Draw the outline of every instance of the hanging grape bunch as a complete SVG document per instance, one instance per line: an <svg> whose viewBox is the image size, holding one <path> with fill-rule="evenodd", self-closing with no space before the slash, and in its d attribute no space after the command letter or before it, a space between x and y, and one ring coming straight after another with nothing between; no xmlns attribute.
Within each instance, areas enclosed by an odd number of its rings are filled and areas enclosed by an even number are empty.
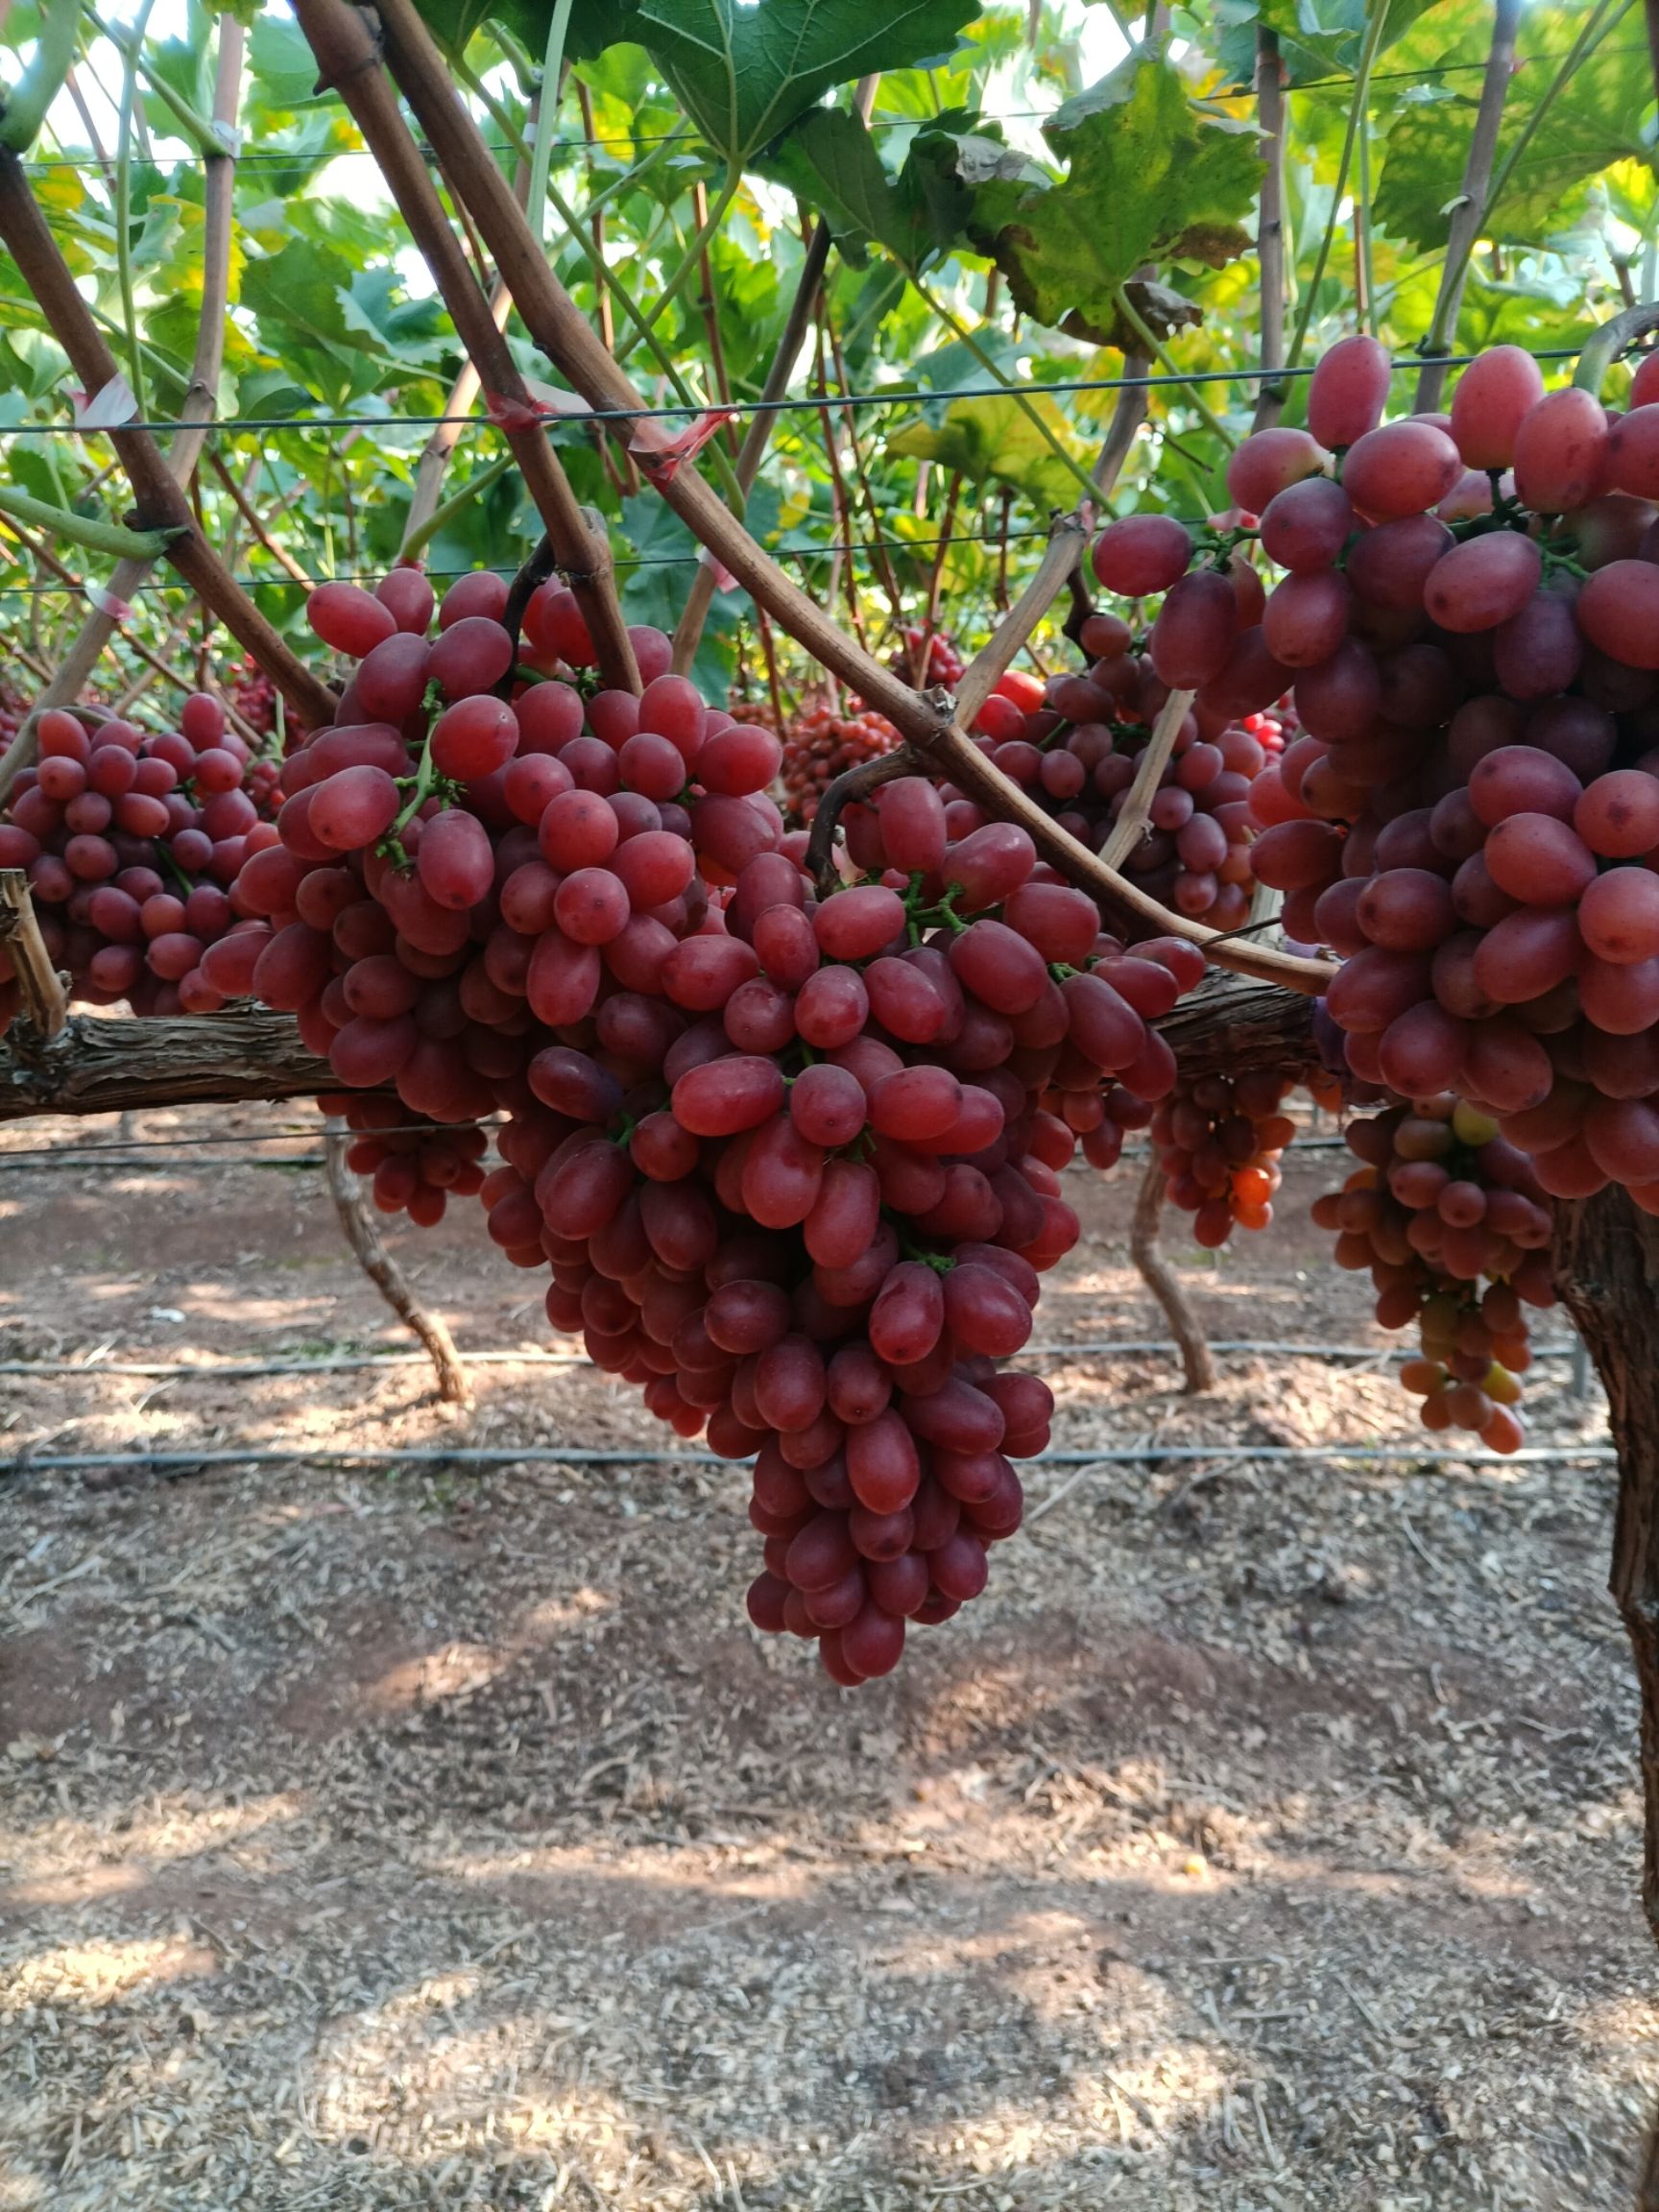
<svg viewBox="0 0 1659 2212"><path fill-rule="evenodd" d="M231 704L244 723L261 737L271 734L276 727L276 688L269 676L259 669L250 657L245 657L239 666L230 695Z"/></svg>
<svg viewBox="0 0 1659 2212"><path fill-rule="evenodd" d="M1430 1430L1463 1429L1501 1454L1516 1451L1526 1436L1519 1414L1520 1376L1529 1364L1526 1309L1546 1309L1555 1303L1548 1255L1551 1219L1549 1198L1526 1154L1501 1137L1495 1120L1448 1094L1354 1120L1345 1134L1349 1148L1361 1163L1341 1188L1314 1201L1315 1224L1336 1232L1336 1263L1372 1274L1378 1323L1389 1330L1417 1326L1422 1356L1402 1366L1401 1383L1423 1400L1420 1418Z"/></svg>
<svg viewBox="0 0 1659 2212"><path fill-rule="evenodd" d="M895 649L888 661L893 673L919 688L938 686L954 691L964 672L965 662L950 635L924 624L910 624L903 629L902 643Z"/></svg>
<svg viewBox="0 0 1659 2212"><path fill-rule="evenodd" d="M1193 1237L1198 1245L1212 1250L1226 1242L1236 1225L1256 1232L1271 1225L1272 1200L1282 1182L1279 1161L1295 1133L1295 1123L1280 1110L1294 1083L1274 1070L1251 1070L1232 1079L1215 1073L1183 1086L1158 1105L1149 1126L1166 1176L1168 1201L1193 1217Z"/></svg>
<svg viewBox="0 0 1659 2212"><path fill-rule="evenodd" d="M156 733L95 710L48 709L38 720L39 762L20 773L0 821L0 866L25 869L44 942L55 965L69 974L73 996L96 1003L127 1002L140 1015L217 1011L226 1001L204 972L205 955L238 922L230 888L246 856L277 841L272 816L277 772L276 762L253 757L212 694L197 693L184 700L179 729ZM15 1012L14 985L0 982L0 1024Z"/></svg>
<svg viewBox="0 0 1659 2212"><path fill-rule="evenodd" d="M1533 1153L1546 1190L1575 1197L1619 1181L1651 1211L1659 1200L1659 379L1645 363L1629 413L1614 421L1587 390L1544 391L1537 364L1514 347L1493 348L1462 373L1449 415L1382 422L1390 363L1374 340L1354 337L1325 355L1310 380L1307 429L1281 427L1247 438L1231 461L1228 483L1241 509L1260 515L1260 549L1283 573L1256 616L1238 588L1238 564L1192 565L1193 541L1169 517L1137 517L1108 527L1095 549L1096 567L1117 589L1164 595L1148 652L1163 680L1244 703L1290 685L1302 734L1251 785L1255 873L1285 893L1284 925L1291 938L1330 946L1343 963L1327 999L1356 1075L1409 1097L1453 1091L1496 1115L1506 1137Z"/></svg>
<svg viewBox="0 0 1659 2212"><path fill-rule="evenodd" d="M314 593L309 615L323 640L355 661L335 722L284 761L276 842L250 856L233 889L240 920L205 957L211 982L289 1011L346 1089L380 1094L344 1108L379 1203L424 1220L476 1183L492 1237L515 1264L548 1272L547 1312L681 1434L755 1464L752 1515L765 1556L749 1602L757 1624L812 1639L837 1681L884 1673L899 1660L908 1623L940 1622L984 1586L988 1548L1019 1527L1022 1500L1013 1462L1046 1444L1052 1398L1038 1378L1001 1367L1028 1340L1041 1277L1079 1234L1058 1180L1078 1133L1100 1125L1107 1082L1128 1118L1175 1080L1170 1051L1151 1028L1202 965L1190 946L1125 948L1102 932L1094 903L1038 863L1028 836L909 776L853 812L842 886L820 899L769 797L781 750L772 733L704 705L657 630L632 633L645 690L579 689L594 653L570 592L545 585L525 609L523 655L546 680L517 681L499 578L465 578L437 610L420 575L401 569L371 594L347 584ZM466 1126L497 1113L500 1165L484 1174ZM397 1143L388 1114L418 1124Z"/></svg>
<svg viewBox="0 0 1659 2212"><path fill-rule="evenodd" d="M487 1172L480 1165L490 1144L486 1131L472 1123L451 1125L415 1112L385 1093L325 1093L316 1100L320 1113L342 1119L355 1137L347 1153L347 1164L355 1174L372 1178L372 1199L379 1212L406 1214L417 1226L434 1227L445 1215L449 1195L471 1196L483 1190Z"/></svg>
<svg viewBox="0 0 1659 2212"><path fill-rule="evenodd" d="M1080 642L1091 662L1084 673L1054 676L1045 684L1017 670L1001 679L975 717L974 729L996 765L1041 802L1067 830L1094 851L1105 850L1130 794L1146 746L1170 689L1144 654L1136 652L1133 629L1116 614L1097 611L1081 625ZM1267 761L1278 726L1252 708L1246 720L1202 698L1183 719L1151 795L1146 829L1121 858L1121 871L1163 904L1219 928L1236 928L1248 920L1253 881L1248 848L1253 827L1246 804L1251 780Z"/></svg>
<svg viewBox="0 0 1659 2212"><path fill-rule="evenodd" d="M847 711L821 693L805 700L781 731L782 745L781 778L786 820L794 827L808 828L814 819L823 793L839 775L896 749L902 740L891 723L870 709Z"/></svg>

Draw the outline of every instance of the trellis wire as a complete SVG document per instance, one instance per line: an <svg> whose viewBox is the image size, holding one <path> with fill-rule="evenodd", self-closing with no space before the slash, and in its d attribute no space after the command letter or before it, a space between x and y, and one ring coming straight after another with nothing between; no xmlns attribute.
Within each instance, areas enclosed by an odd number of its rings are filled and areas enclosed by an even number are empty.
<svg viewBox="0 0 1659 2212"><path fill-rule="evenodd" d="M1316 363L1288 368L1238 367L1224 369L957 388L906 387L896 390L760 398L735 398L719 404L736 414L815 413L848 407L944 404L957 401L1150 389L1204 383L1276 381L1312 376ZM193 427L214 434L313 428L421 429L443 426L498 429L488 415L321 415L274 418L223 418ZM110 426L86 428L75 423L0 424L0 438L54 435L89 438L134 430L171 436L186 426L166 419L127 421ZM550 422L570 424L695 417L708 411L712 402L695 401L635 408L583 409L577 414L548 417ZM1393 373L1414 373L1426 366L1457 367L1470 365L1479 355L1407 353L1392 359ZM1536 361L1576 360L1579 349L1560 348L1532 351Z"/></svg>
<svg viewBox="0 0 1659 2212"><path fill-rule="evenodd" d="M154 1138L114 1139L106 1144L68 1145L8 1149L0 1146L0 1166L21 1162L79 1159L99 1162L132 1151L187 1149L250 1143L309 1141L318 1132L313 1128ZM425 1122L347 1132L352 1138L377 1138L395 1135L430 1135L465 1129L494 1130L504 1125L493 1118L448 1122Z"/></svg>
<svg viewBox="0 0 1659 2212"><path fill-rule="evenodd" d="M360 1355L218 1361L0 1360L0 1375L23 1377L71 1377L84 1380L107 1376L152 1380L223 1381L279 1375L306 1376L431 1364L425 1352L386 1351ZM1209 1348L1215 1353L1361 1360L1405 1360L1419 1356L1409 1345L1330 1345L1242 1339L1213 1339ZM1177 1352L1174 1341L1147 1339L1025 1345L1020 1359L1152 1356ZM592 1366L586 1354L573 1352L460 1348L458 1356L466 1365L548 1367L563 1371ZM1532 1346L1533 1358L1575 1358L1580 1347L1575 1342Z"/></svg>
<svg viewBox="0 0 1659 2212"><path fill-rule="evenodd" d="M633 1449L451 1447L447 1448L304 1449L259 1447L188 1451L130 1451L63 1455L21 1455L0 1462L0 1479L18 1479L37 1472L69 1473L126 1467L156 1472L276 1465L421 1467L541 1465L563 1466L741 1467L744 1463L712 1454L655 1450L645 1444ZM1048 1467L1088 1469L1099 1466L1250 1460L1280 1464L1321 1461L1424 1466L1511 1466L1517 1463L1613 1464L1618 1456L1613 1446L1578 1445L1523 1447L1508 1455L1452 1448L1386 1446L1343 1441L1317 1446L1210 1445L1154 1445L1074 1452L1045 1452L1022 1463L1028 1470Z"/></svg>
<svg viewBox="0 0 1659 2212"><path fill-rule="evenodd" d="M872 557L877 551L919 552L934 549L942 542L999 544L1048 539L1047 528L1030 527L1006 532L954 532L949 540L931 538L854 540L853 550ZM701 552L655 556L622 556L613 559L613 567L618 571L700 565ZM56 580L47 583L0 587L0 596L85 595L85 583ZM830 559L848 550L842 541L825 541L817 545L773 548L774 559L806 562ZM278 589L292 591L301 588L289 576L254 576L247 573L233 580L245 589ZM342 582L374 584L389 572L385 569L330 572L311 579L316 584ZM154 582L136 587L141 593L176 591L183 588L177 583ZM483 571L460 568L423 571L429 579L460 576ZM509 577L517 570L505 566L491 572Z"/></svg>

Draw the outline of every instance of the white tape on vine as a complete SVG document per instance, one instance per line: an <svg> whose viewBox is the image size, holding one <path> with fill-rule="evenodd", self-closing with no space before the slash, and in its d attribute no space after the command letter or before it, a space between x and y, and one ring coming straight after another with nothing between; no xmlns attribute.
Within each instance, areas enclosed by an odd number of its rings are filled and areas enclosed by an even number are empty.
<svg viewBox="0 0 1659 2212"><path fill-rule="evenodd" d="M118 373L101 390L89 398L83 393L76 394L75 426L82 431L110 430L135 419L138 410L136 397L124 375Z"/></svg>
<svg viewBox="0 0 1659 2212"><path fill-rule="evenodd" d="M131 620L134 612L132 605L105 587L90 581L85 587L85 597L94 609L119 626L123 626Z"/></svg>

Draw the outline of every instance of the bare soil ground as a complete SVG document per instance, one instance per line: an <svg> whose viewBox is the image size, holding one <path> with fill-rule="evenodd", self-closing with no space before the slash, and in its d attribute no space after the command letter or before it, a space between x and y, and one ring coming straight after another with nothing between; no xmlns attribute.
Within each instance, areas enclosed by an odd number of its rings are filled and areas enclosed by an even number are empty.
<svg viewBox="0 0 1659 2212"><path fill-rule="evenodd" d="M9 1464L0 1578L0 2208L618 2207L627 2212L998 2212L1597 2207L1625 2203L1658 2080L1652 1948L1640 1913L1634 1693L1605 1579L1609 1469L1233 1460L1033 1470L1031 1527L994 1556L991 1592L948 1627L916 1635L897 1678L848 1695L743 1620L754 1550L740 1471L637 1463L342 1472L305 1455L354 1444L662 1447L637 1404L585 1368L480 1367L473 1412L446 1417L423 1367L233 1380L0 1374L0 1450ZM229 1166L201 1145L156 1173L0 1166L0 1359L201 1360L319 1354L401 1343L343 1245L319 1174ZM1213 1399L1183 1401L1168 1356L1052 1358L1060 1447L1420 1438L1387 1367L1233 1355ZM1291 1166L1281 1223L1213 1268L1170 1238L1215 1335L1355 1343L1375 1339L1360 1286L1333 1270L1304 1215L1333 1162L1315 1151ZM536 1281L505 1267L469 1207L436 1233L390 1233L465 1348L544 1346ZM1042 1343L1163 1335L1125 1253L1134 1174L1077 1182L1089 1232L1044 1297ZM281 1464L136 1480L28 1467L30 1452L279 1448ZM1605 1433L1599 1397L1573 1399L1562 1359L1534 1369L1535 1436L1561 1444ZM111 1134L30 1124L6 1148ZM144 1136L234 1124L149 1116ZM248 1132L298 1125L276 1109L240 1117Z"/></svg>

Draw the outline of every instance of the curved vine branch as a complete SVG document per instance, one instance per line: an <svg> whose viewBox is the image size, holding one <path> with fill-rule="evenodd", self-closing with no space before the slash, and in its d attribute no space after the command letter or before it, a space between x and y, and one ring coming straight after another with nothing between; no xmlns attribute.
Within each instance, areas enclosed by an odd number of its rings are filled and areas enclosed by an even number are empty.
<svg viewBox="0 0 1659 2212"><path fill-rule="evenodd" d="M1659 302L1647 302L1625 310L1599 326L1581 349L1573 383L1599 396L1608 369L1631 344L1659 327Z"/></svg>
<svg viewBox="0 0 1659 2212"><path fill-rule="evenodd" d="M821 796L811 826L805 864L822 896L828 896L839 880L833 857L834 834L846 805L862 800L885 783L926 769L910 746L902 745L889 753L870 757L834 779Z"/></svg>
<svg viewBox="0 0 1659 2212"><path fill-rule="evenodd" d="M1450 218L1447 249L1433 317L1422 349L1431 356L1444 354L1453 347L1471 256L1486 214L1499 131L1514 64L1522 0L1496 0L1490 48L1459 197ZM1438 409L1447 373L1445 363L1431 358L1420 373L1414 402L1414 413L1430 413Z"/></svg>
<svg viewBox="0 0 1659 2212"><path fill-rule="evenodd" d="M180 487L186 483L200 460L217 404L227 322L233 240L234 147L246 38L242 25L228 12L220 18L213 114L216 134L213 151L204 156L204 193L203 292L195 352L180 413L181 427L172 441L166 465ZM11 791L19 774L36 760L38 718L48 709L73 705L121 622L118 612L90 609L78 634L0 761L0 805ZM112 609L128 602L151 571L153 562L124 560L113 571L108 589Z"/></svg>
<svg viewBox="0 0 1659 2212"><path fill-rule="evenodd" d="M266 620L198 530L191 504L150 430L115 426L107 433L132 486L139 527L180 529L165 557L177 572L273 681L296 720L305 727L322 726L333 717L333 695ZM20 159L13 151L0 147L0 237L84 389L95 395L116 380L119 369L28 184Z"/></svg>
<svg viewBox="0 0 1659 2212"><path fill-rule="evenodd" d="M1330 965L1228 940L1162 907L1058 827L952 725L949 694L914 691L843 633L761 548L692 466L659 463L647 470L662 496L706 546L815 661L840 677L988 811L1025 827L1045 857L1090 893L1132 911L1162 933L1184 936L1228 967L1310 994L1323 991L1335 970ZM456 92L414 0L379 0L386 62L448 176L463 182L474 217L531 336L587 402L626 443L650 417L646 405L545 262L512 194Z"/></svg>
<svg viewBox="0 0 1659 2212"><path fill-rule="evenodd" d="M606 685L637 693L642 685L614 586L607 540L591 529L540 419L540 412L445 212L428 170L377 60L375 46L364 16L345 0L296 0L296 16L319 62L324 82L335 87L357 124L435 280L466 351L478 370L487 401L497 409L504 435L586 619ZM522 231L530 235L523 212L492 161Z"/></svg>

